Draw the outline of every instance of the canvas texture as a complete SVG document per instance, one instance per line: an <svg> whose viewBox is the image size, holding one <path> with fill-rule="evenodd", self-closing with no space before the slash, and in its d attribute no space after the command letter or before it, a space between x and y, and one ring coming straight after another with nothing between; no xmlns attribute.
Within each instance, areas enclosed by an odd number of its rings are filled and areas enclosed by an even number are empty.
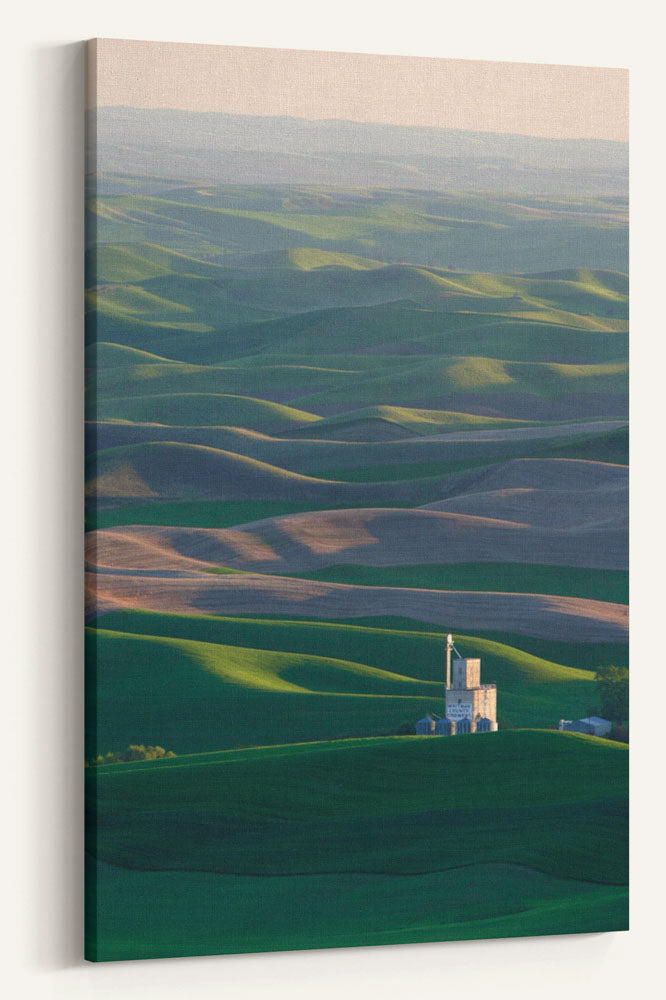
<svg viewBox="0 0 666 1000"><path fill-rule="evenodd" d="M607 931L628 927L628 510L628 79L624 70L97 39L89 43L86 179L86 956L99 961Z"/></svg>

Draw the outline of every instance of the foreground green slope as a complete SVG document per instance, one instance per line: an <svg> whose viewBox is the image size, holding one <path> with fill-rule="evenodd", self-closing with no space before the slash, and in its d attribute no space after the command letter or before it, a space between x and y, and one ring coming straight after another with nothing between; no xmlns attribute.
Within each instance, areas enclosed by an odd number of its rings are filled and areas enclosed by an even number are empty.
<svg viewBox="0 0 666 1000"><path fill-rule="evenodd" d="M296 745L177 758L167 762L115 765L89 770L89 806L98 810L89 827L88 850L97 861L93 886L105 905L98 911L90 898L88 957L102 959L200 953L368 944L626 928L627 923L626 750L617 744L571 734L519 731L449 739L407 737ZM141 899L151 900L149 915Z"/></svg>
<svg viewBox="0 0 666 1000"><path fill-rule="evenodd" d="M99 809L94 848L98 858L128 867L167 868L272 875L325 871L364 871L407 873L456 867L501 858L560 876L620 884L627 875L623 838L607 843L623 814L627 785L627 751L623 745L573 734L521 730L478 737L442 738L397 737L286 745L90 769L90 792ZM548 814L563 821L562 802L570 809L569 835L565 837L559 823L546 824ZM525 820L521 829L497 830L497 816ZM116 817L122 816L128 835L119 843L114 836ZM179 814L179 824L163 823L169 812ZM596 833L587 827L598 808ZM247 836L236 836L241 825Z"/></svg>
<svg viewBox="0 0 666 1000"><path fill-rule="evenodd" d="M326 874L282 877L278 879L184 871L158 872L120 868L86 858L89 899L102 898L105 904L90 915L86 941L87 958L102 961L229 953L396 944L624 930L628 925L628 896L626 886L611 886L554 877L517 865L500 862L411 876Z"/></svg>

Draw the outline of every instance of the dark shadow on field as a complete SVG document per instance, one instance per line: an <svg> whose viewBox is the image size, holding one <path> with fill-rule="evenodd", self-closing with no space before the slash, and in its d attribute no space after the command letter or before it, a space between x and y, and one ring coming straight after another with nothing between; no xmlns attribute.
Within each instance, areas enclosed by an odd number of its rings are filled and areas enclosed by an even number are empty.
<svg viewBox="0 0 666 1000"><path fill-rule="evenodd" d="M32 560L34 607L34 634L24 637L33 668L28 684L32 711L26 731L26 749L35 778L28 801L30 841L24 852L33 859L28 882L30 925L24 937L31 942L31 964L46 970L72 967L83 962L83 645L82 641L83 547L83 318L84 42L54 46L34 46L31 54L28 86L22 97L24 110L31 120L31 185L36 208L29 218L25 243L31 247L35 301L26 305L38 326L31 360L33 381L31 426L33 477L41 487L24 501L30 506L24 523L31 523L34 536L25 547Z"/></svg>

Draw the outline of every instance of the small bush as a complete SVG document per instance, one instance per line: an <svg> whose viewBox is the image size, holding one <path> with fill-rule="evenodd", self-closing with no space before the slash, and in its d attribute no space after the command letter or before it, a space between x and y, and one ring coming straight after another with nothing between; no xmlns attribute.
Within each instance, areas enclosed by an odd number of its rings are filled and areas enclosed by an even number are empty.
<svg viewBox="0 0 666 1000"><path fill-rule="evenodd" d="M101 754L89 761L85 762L86 766L97 766L114 763L115 764L135 761L173 758L177 755L172 751L166 751L163 747L156 745L131 744L123 753L117 754L109 752L105 755Z"/></svg>

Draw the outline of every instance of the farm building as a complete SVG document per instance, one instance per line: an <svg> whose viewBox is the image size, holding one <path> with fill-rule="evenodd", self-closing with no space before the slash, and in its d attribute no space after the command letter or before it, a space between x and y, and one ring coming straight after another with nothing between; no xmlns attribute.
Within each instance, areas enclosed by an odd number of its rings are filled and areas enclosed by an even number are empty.
<svg viewBox="0 0 666 1000"><path fill-rule="evenodd" d="M612 728L612 722L597 716L591 716L586 718L573 721L561 719L559 723L559 730L574 732L602 737L607 735Z"/></svg>
<svg viewBox="0 0 666 1000"><path fill-rule="evenodd" d="M453 637L449 634L446 641L446 717L437 718L430 714L419 720L416 725L416 735L452 735L469 733L497 731L497 701L496 684L481 684L481 662L479 658L462 658L453 644ZM456 652L456 659L452 660L452 652Z"/></svg>

